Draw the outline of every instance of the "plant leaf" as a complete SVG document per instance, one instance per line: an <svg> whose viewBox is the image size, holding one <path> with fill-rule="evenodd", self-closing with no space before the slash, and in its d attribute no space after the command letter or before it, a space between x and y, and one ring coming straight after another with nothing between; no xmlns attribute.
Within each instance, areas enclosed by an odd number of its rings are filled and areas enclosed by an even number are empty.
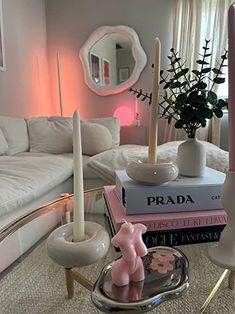
<svg viewBox="0 0 235 314"><path fill-rule="evenodd" d="M211 70L210 66L209 68L206 68L202 69L201 73L207 73L211 71Z"/></svg>
<svg viewBox="0 0 235 314"><path fill-rule="evenodd" d="M213 79L213 82L217 84L221 84L225 82L225 78L219 77L217 77Z"/></svg>
<svg viewBox="0 0 235 314"><path fill-rule="evenodd" d="M198 76L200 76L200 72L197 70L192 70L192 74L193 73Z"/></svg>
<svg viewBox="0 0 235 314"><path fill-rule="evenodd" d="M225 108L227 106L227 102L225 100L221 99L219 99L217 105L217 106L221 108Z"/></svg>
<svg viewBox="0 0 235 314"><path fill-rule="evenodd" d="M176 103L181 104L181 105L185 104L185 103L187 99L187 94L186 93L178 95L176 99Z"/></svg>
<svg viewBox="0 0 235 314"><path fill-rule="evenodd" d="M184 123L184 121L180 119L181 120L176 121L175 126L176 129L181 129L183 127Z"/></svg>
<svg viewBox="0 0 235 314"><path fill-rule="evenodd" d="M196 63L203 65L208 65L209 63L205 61L201 60L197 60Z"/></svg>
<svg viewBox="0 0 235 314"><path fill-rule="evenodd" d="M211 91L209 91L207 97L209 103L213 105L215 105L217 101L217 96L215 92Z"/></svg>
<svg viewBox="0 0 235 314"><path fill-rule="evenodd" d="M201 95L197 95L196 98L196 102L200 104L206 105L207 103L207 99Z"/></svg>
<svg viewBox="0 0 235 314"><path fill-rule="evenodd" d="M195 84L195 87L201 90L204 90L207 86L208 85L204 82L200 81L199 82Z"/></svg>
<svg viewBox="0 0 235 314"><path fill-rule="evenodd" d="M223 74L219 69L215 68L213 68L212 71L216 74Z"/></svg>
<svg viewBox="0 0 235 314"><path fill-rule="evenodd" d="M193 118L194 114L194 109L190 106L188 106L182 109L184 110L181 111L180 116L181 120L185 121L189 121Z"/></svg>
<svg viewBox="0 0 235 314"><path fill-rule="evenodd" d="M187 103L192 104L190 103L196 102L197 94L198 96L198 91L193 91L188 95L187 102Z"/></svg>
<svg viewBox="0 0 235 314"><path fill-rule="evenodd" d="M170 87L171 83L172 82L167 82L163 87L163 89L166 89Z"/></svg>
<svg viewBox="0 0 235 314"><path fill-rule="evenodd" d="M196 112L197 117L201 119L206 119L210 116L211 112L210 108L209 108L201 107L203 108L199 108Z"/></svg>
<svg viewBox="0 0 235 314"><path fill-rule="evenodd" d="M221 118L223 115L223 111L219 108L217 108L214 112L217 118Z"/></svg>
<svg viewBox="0 0 235 314"><path fill-rule="evenodd" d="M171 82L171 87L172 89L177 88L179 88L181 85L181 83L177 81L172 83Z"/></svg>

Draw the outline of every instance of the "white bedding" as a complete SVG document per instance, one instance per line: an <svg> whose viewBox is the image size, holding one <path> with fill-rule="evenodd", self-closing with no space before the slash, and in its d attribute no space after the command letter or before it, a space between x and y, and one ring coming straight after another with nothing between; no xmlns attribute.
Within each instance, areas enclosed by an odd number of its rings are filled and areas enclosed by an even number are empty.
<svg viewBox="0 0 235 314"><path fill-rule="evenodd" d="M1 192L0 197L0 216L16 209L34 200L51 190L71 176L73 172L73 161L70 156L45 155L40 157L36 156L0 156L0 188Z"/></svg>
<svg viewBox="0 0 235 314"><path fill-rule="evenodd" d="M117 148L103 152L91 157L87 162L87 167L91 169L99 178L103 180L108 184L115 184L115 170L125 169L127 164L130 159L143 159L147 158L148 148L147 146L131 145L122 145ZM228 152L221 149L215 145L207 142L203 142L206 148L207 156L207 166L215 169L219 171L223 172L227 169L228 165ZM178 145L182 142L180 141L176 141L170 142L158 146L157 151L157 155L159 160L176 162Z"/></svg>

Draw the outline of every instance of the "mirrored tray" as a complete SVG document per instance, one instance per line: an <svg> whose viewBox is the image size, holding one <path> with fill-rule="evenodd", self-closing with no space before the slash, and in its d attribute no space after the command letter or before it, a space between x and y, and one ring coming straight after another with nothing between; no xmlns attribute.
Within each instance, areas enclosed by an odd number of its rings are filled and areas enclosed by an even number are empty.
<svg viewBox="0 0 235 314"><path fill-rule="evenodd" d="M162 246L158 246L148 250L148 254L142 258L145 271L145 280L138 282L132 282L128 285L119 287L112 283L111 272L113 262L104 267L100 275L93 288L91 296L93 302L98 309L104 312L135 313L143 313L151 310L164 301L180 296L183 291L189 286L188 279L188 261L186 256L181 251L174 248ZM165 274L162 274L155 270L151 269L151 264L154 257L154 253L160 253L165 251L170 253L174 256L173 269Z"/></svg>

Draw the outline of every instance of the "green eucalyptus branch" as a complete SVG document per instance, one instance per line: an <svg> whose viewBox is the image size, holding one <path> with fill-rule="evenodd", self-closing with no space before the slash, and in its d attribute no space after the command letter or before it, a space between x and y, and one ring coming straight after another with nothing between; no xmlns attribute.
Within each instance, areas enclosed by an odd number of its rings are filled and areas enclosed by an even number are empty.
<svg viewBox="0 0 235 314"><path fill-rule="evenodd" d="M206 126L207 120L214 117L221 118L223 114L222 108L226 107L226 102L222 99L218 99L217 95L213 90L216 84L220 84L224 83L225 79L223 76L222 69L227 58L227 49L221 57L221 60L215 68L211 68L210 63L208 59L211 55L209 46L210 40L205 40L205 44L203 47L203 54L199 54L199 58L196 62L200 69L195 69L190 72L188 68L184 68L185 61L184 63L172 47L170 50L171 54L168 58L170 62L169 68L166 72L173 73L172 77L168 74L166 77L161 69L160 74L160 84L163 84L164 95L162 95L162 100L159 105L163 110L161 116L162 118L166 119L169 124L173 121L176 129L184 129L189 138L194 138L198 129ZM148 100L151 105L151 94L143 93L141 88L140 90L130 88L130 90L134 95L142 100ZM209 89L208 87L208 78L212 83ZM210 72L214 74L213 79L209 77ZM191 73L195 75L192 79Z"/></svg>

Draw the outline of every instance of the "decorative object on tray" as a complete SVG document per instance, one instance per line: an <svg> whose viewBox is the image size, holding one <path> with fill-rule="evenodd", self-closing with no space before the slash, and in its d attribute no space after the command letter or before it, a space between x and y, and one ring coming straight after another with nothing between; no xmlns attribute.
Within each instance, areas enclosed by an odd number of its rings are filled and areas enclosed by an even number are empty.
<svg viewBox="0 0 235 314"><path fill-rule="evenodd" d="M93 288L92 293L92 300L96 307L103 312L142 313L150 311L163 302L180 296L189 286L188 279L188 261L186 257L180 250L168 247L160 246L149 249L147 254L142 259L145 275L144 281L132 282L124 286L117 286L113 283L111 275L112 269L115 265L115 261L105 266Z"/></svg>
<svg viewBox="0 0 235 314"><path fill-rule="evenodd" d="M89 265L95 262L106 255L109 247L109 236L106 230L100 225L94 222L88 221L84 222L84 204L83 181L82 154L81 142L80 121L79 114L75 111L73 118L73 145L74 167L74 210L73 214L74 222L63 225L59 227L50 234L47 241L47 247L48 255L57 263L65 267L67 289L69 298L73 297L74 292L73 281L75 279L80 282L86 282L86 279L71 269L74 267L79 267Z"/></svg>
<svg viewBox="0 0 235 314"><path fill-rule="evenodd" d="M229 145L229 168L226 173L226 178L221 191L221 198L222 204L228 216L228 222L221 235L218 245L209 248L209 257L215 264L226 269L218 281L201 308L201 313L204 313L211 300L225 278L228 271L230 271L229 280L229 288L233 289L235 281L235 193L234 195L235 187L235 127L234 123L235 119L235 91L234 87L235 69L235 62L234 58L235 48L235 2L230 7L228 13L228 65L229 69L228 73L229 83L228 112L228 123Z"/></svg>
<svg viewBox="0 0 235 314"><path fill-rule="evenodd" d="M143 264L141 258L147 254L147 249L142 239L142 234L146 232L147 228L142 223L134 224L125 221L122 225L118 233L112 238L111 242L115 247L119 247L122 253L122 257L114 262L111 272L112 282L117 286L123 286L129 284L131 280L135 282L142 281L145 279Z"/></svg>
<svg viewBox="0 0 235 314"><path fill-rule="evenodd" d="M160 78L160 60L161 46L160 41L157 37L155 40L155 57L153 79L152 99L150 119L149 134L148 156L148 160L131 160L128 164L126 169L128 176L134 180L143 184L152 185L159 185L169 181L173 180L177 177L178 173L178 169L176 165L172 163L157 163L157 155L156 151L157 147L157 133L158 127L157 123L158 99L159 84Z"/></svg>
<svg viewBox="0 0 235 314"><path fill-rule="evenodd" d="M183 129L186 133L189 140L179 146L178 153L178 159L179 173L188 176L200 176L204 173L206 162L206 153L204 148L196 139L196 131L200 128L205 127L208 119L215 117L220 118L224 115L222 109L226 107L226 102L222 99L218 99L217 94L213 91L215 85L224 83L225 79L222 72L227 56L227 50L222 56L217 68L211 68L209 60L211 54L208 46L210 41L206 40L203 49L203 53L200 59L195 62L201 67L193 70L184 67L184 63L178 55L178 53L172 48L168 57L170 61L170 68L166 71L173 74L169 77L168 73L166 77L163 71L160 72L161 79L160 84L164 84L163 88L165 91L162 102L158 105L163 108L161 117L165 118L170 123L175 122L174 126L178 129ZM153 95L143 94L142 90L130 89L138 98L142 96L142 100L148 99L151 105L153 100ZM208 74L213 74L209 77L210 85L208 83Z"/></svg>

